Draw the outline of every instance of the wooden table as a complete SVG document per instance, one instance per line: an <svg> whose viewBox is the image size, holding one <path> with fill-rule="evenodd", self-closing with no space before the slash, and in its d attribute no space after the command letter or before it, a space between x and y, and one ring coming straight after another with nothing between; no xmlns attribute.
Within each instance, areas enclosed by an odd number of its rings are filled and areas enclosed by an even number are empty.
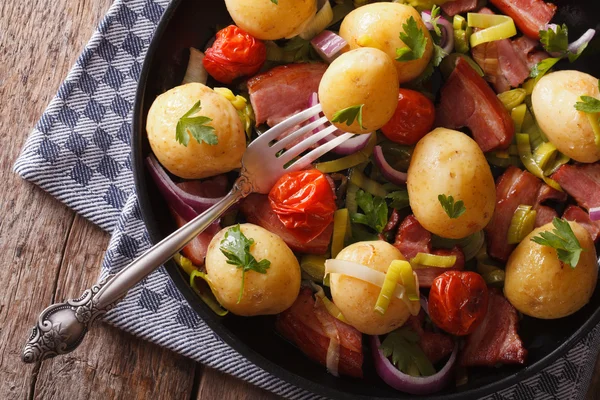
<svg viewBox="0 0 600 400"><path fill-rule="evenodd" d="M0 5L0 94L2 115L0 122L0 201L0 399L166 399L268 399L276 396L199 364L165 349L141 340L102 323L89 334L83 345L76 352L36 365L24 365L20 360L20 353L29 329L42 309L56 300L77 296L96 280L103 255L109 239L108 235L35 186L23 181L12 172L12 167L29 133L113 0L1 0ZM600 359L587 400L600 399Z"/></svg>

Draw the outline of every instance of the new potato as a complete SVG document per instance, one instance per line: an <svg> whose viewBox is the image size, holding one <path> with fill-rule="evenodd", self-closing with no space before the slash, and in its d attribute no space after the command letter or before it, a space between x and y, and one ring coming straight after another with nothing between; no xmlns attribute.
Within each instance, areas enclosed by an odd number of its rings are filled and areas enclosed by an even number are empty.
<svg viewBox="0 0 600 400"><path fill-rule="evenodd" d="M301 33L305 24L311 20L316 13L316 0L279 0L277 5L270 0L225 0L226 6L230 14L236 25L256 38L263 40L274 40L291 37Z"/></svg>
<svg viewBox="0 0 600 400"><path fill-rule="evenodd" d="M410 17L414 18L418 27L424 34L427 41L425 51L422 57L416 60L402 62L394 61L400 83L408 82L418 77L424 70L432 57L433 49L433 42L431 36L420 15L413 7L404 4L380 2L359 7L347 15L342 22L339 34L348 42L350 49L360 48L359 39L366 35L383 51L394 60L397 56L396 49L406 47L399 35L403 30L402 25L406 23Z"/></svg>
<svg viewBox="0 0 600 400"><path fill-rule="evenodd" d="M600 94L598 86L598 79L588 74L572 70L552 72L542 77L533 89L532 98L532 104L538 125L558 150L576 161L590 163L600 160L600 149L595 143L595 135L586 113L575 109L574 104L579 101L581 96L591 96L600 100Z"/></svg>
<svg viewBox="0 0 600 400"><path fill-rule="evenodd" d="M242 269L227 263L227 259L220 249L220 244L225 234L230 227L225 228L215 235L209 245L205 261L207 273L213 292L221 305L234 314L244 316L268 315L280 313L292 305L299 293L301 278L300 266L292 251L279 236L253 224L241 224L240 229L245 236L255 242L250 248L250 252L258 262L266 258L271 263L265 274L250 270L245 273L245 281L243 295L238 304L238 298L242 281Z"/></svg>
<svg viewBox="0 0 600 400"><path fill-rule="evenodd" d="M444 128L437 128L422 138L415 147L407 173L407 185L410 205L415 216L424 228L441 237L456 239L465 237L484 228L490 220L494 211L496 199L495 183L489 166L483 153L475 141L464 133ZM451 219L444 210L438 198L440 194L453 197L455 202L463 200L466 211L460 217Z"/></svg>
<svg viewBox="0 0 600 400"><path fill-rule="evenodd" d="M347 322L361 332L370 335L379 335L387 333L403 325L410 316L410 312L405 302L397 298L392 299L384 315L379 314L374 309L381 288L370 283L351 277L335 273L330 275L330 287L333 301L339 308ZM355 243L345 248L337 255L336 259L358 263L381 272L386 272L391 262L395 260L405 260L400 251L390 244L384 241L368 241Z"/></svg>
<svg viewBox="0 0 600 400"><path fill-rule="evenodd" d="M154 101L148 113L146 128L148 139L153 152L162 165L169 171L175 175L186 179L198 179L212 176L230 171L241 166L241 160L246 147L246 136L240 119L235 108L227 99L201 83L189 83L171 89L157 97ZM180 118L191 109L199 99L201 103L201 109L196 115L206 116L213 119L207 124L214 127L218 140L218 145L210 145L204 142L198 143L191 135L187 147L176 141L176 127Z"/></svg>
<svg viewBox="0 0 600 400"><path fill-rule="evenodd" d="M554 228L551 222L532 231L517 247L511 255L506 266L504 292L505 296L515 308L524 314L537 318L546 319L562 318L576 312L588 302L595 289L598 273L595 246L588 232L579 224L575 222L569 222L571 227L581 246L584 250L576 267L572 268L559 260L555 249L532 242L531 238L544 231L550 231Z"/></svg>
<svg viewBox="0 0 600 400"><path fill-rule="evenodd" d="M343 131L355 133L367 133L372 132L380 128L391 119L396 109L398 101L399 87L397 75L393 62L384 52L373 48L360 48L343 54L333 61L324 74L319 86L318 95L325 115L331 122L336 112L351 107L363 104L362 115L363 129L357 119L349 126L344 122L333 123Z"/></svg>

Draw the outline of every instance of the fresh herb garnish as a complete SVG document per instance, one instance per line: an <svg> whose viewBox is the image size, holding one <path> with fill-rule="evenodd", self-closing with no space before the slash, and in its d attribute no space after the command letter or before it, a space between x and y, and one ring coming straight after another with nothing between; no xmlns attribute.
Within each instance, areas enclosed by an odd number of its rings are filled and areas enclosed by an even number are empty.
<svg viewBox="0 0 600 400"><path fill-rule="evenodd" d="M402 327L388 334L381 344L380 349L385 357L391 357L391 361L398 369L404 373L413 375L428 376L434 375L436 372L433 366L418 344L420 337L415 331L408 327Z"/></svg>
<svg viewBox="0 0 600 400"><path fill-rule="evenodd" d="M440 17L440 7L434 4L431 10L430 18L430 22L435 33L438 37L441 37L442 35L438 22L438 21Z"/></svg>
<svg viewBox="0 0 600 400"><path fill-rule="evenodd" d="M570 265L573 268L575 268L580 258L581 253L583 249L568 222L559 218L555 217L552 223L555 228L551 232L549 231L540 232L538 236L531 238L532 241L538 244L556 249L559 260Z"/></svg>
<svg viewBox="0 0 600 400"><path fill-rule="evenodd" d="M539 81L539 79L547 73L557 62L561 60L561 58L546 58L537 64L531 69L530 74L530 78L535 78L535 82Z"/></svg>
<svg viewBox="0 0 600 400"><path fill-rule="evenodd" d="M343 123L344 121L349 127L356 119L363 130L364 128L362 122L362 112L364 104L352 106L338 111L333 115L331 122L339 122Z"/></svg>
<svg viewBox="0 0 600 400"><path fill-rule="evenodd" d="M564 23L562 26L557 25L555 29L549 28L546 30L540 30L539 32L541 44L547 52L558 53L558 57L548 58L543 60L533 67L530 73L530 78L536 78L535 83L556 64L560 60L566 57L571 62L575 62L588 45L584 44L579 47L575 53L568 50L568 28Z"/></svg>
<svg viewBox="0 0 600 400"><path fill-rule="evenodd" d="M189 142L189 134L199 143L205 142L210 145L218 145L218 138L213 127L207 124L213 120L205 116L201 116L191 117L201 110L201 102L200 100L193 105L191 109L180 118L176 126L176 140L182 145L187 146Z"/></svg>
<svg viewBox="0 0 600 400"><path fill-rule="evenodd" d="M245 278L246 271L254 271L262 274L266 273L270 266L270 260L264 259L258 262L250 252L250 248L254 243L254 239L248 239L241 231L239 224L228 229L223 239L220 244L220 250L227 258L227 263L242 269L242 281L239 295L237 303L240 302L243 294Z"/></svg>
<svg viewBox="0 0 600 400"><path fill-rule="evenodd" d="M442 207L446 213L451 219L455 219L460 217L466 210L465 206L463 201L461 200L455 202L453 196L447 196L443 194L438 195L438 199Z"/></svg>
<svg viewBox="0 0 600 400"><path fill-rule="evenodd" d="M271 0L272 3L278 5L278 0Z"/></svg>
<svg viewBox="0 0 600 400"><path fill-rule="evenodd" d="M388 209L387 204L384 198L378 196L374 196L369 193L359 189L356 194L356 203L364 213L355 213L351 215L351 221L355 223L366 225L374 229L376 232L381 233L386 225L388 217Z"/></svg>
<svg viewBox="0 0 600 400"><path fill-rule="evenodd" d="M409 201L408 192L405 190L401 190L392 192L387 195L386 198L391 200L390 207L399 210L405 208L409 206Z"/></svg>
<svg viewBox="0 0 600 400"><path fill-rule="evenodd" d="M575 103L575 109L588 113L600 113L600 100L593 97L587 96L581 96L580 99L581 101Z"/></svg>
<svg viewBox="0 0 600 400"><path fill-rule="evenodd" d="M400 61L402 62L420 59L424 54L427 42L424 32L418 27L415 19L411 16L406 23L402 24L403 32L400 32L400 38L406 46L401 48L396 49L397 56L396 61Z"/></svg>

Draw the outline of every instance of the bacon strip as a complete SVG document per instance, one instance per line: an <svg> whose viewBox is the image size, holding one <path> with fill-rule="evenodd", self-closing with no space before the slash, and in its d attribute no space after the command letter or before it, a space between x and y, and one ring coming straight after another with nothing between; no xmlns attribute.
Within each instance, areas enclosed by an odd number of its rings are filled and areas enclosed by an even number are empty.
<svg viewBox="0 0 600 400"><path fill-rule="evenodd" d="M315 311L316 304L311 289L303 288L292 306L278 315L276 322L276 330L294 344L310 358L325 366L330 339L327 335ZM354 328L342 322L325 312L320 314L320 318L329 318L331 323L335 324L340 342L340 349L338 370L340 374L361 378L363 374L362 369L363 360L362 343L362 334Z"/></svg>
<svg viewBox="0 0 600 400"><path fill-rule="evenodd" d="M255 76L247 81L251 104L255 114L257 126L265 122L270 126L273 126L294 114L307 108L310 95L318 91L320 81L328 65L321 63L302 63L300 64L292 64L276 67L264 73Z"/></svg>
<svg viewBox="0 0 600 400"><path fill-rule="evenodd" d="M519 29L526 35L534 39L539 39L539 31L545 29L546 24L550 22L556 11L556 5L542 1L544 0L490 0L490 2L504 13L512 18Z"/></svg>
<svg viewBox="0 0 600 400"><path fill-rule="evenodd" d="M501 260L505 262L516 245L507 244L507 238L508 232L513 215L518 206L522 204L534 206L542 183L539 179L527 171L523 171L511 165L497 181L496 190L496 205L493 217L485 229L488 246L488 254L493 257Z"/></svg>
<svg viewBox="0 0 600 400"><path fill-rule="evenodd" d="M451 353L454 348L454 342L451 337L445 334L441 333L432 332L424 330L423 326L425 318L425 312L421 309L417 316L410 316L405 324L413 329L420 337L418 344L432 364L435 364Z"/></svg>
<svg viewBox="0 0 600 400"><path fill-rule="evenodd" d="M450 1L445 3L441 5L443 11L450 16L453 16L457 14L461 14L476 9L478 5L478 0L456 0Z"/></svg>
<svg viewBox="0 0 600 400"><path fill-rule="evenodd" d="M446 256L454 255L457 257L454 266L447 268L429 267L431 268L419 268L414 270L417 275L419 283L419 287L424 288L430 288L435 278L447 271L458 270L463 270L465 265L465 257L463 251L457 246L449 250L447 249L441 249L433 250L431 254Z"/></svg>
<svg viewBox="0 0 600 400"><path fill-rule="evenodd" d="M267 195L257 194L252 194L241 202L241 211L246 217L249 222L260 226L281 237L284 241L292 250L304 253L315 254L325 254L328 249L333 231L333 223L328 226L321 234L311 241L307 243L303 243L297 240L282 223L277 216L272 210Z"/></svg>
<svg viewBox="0 0 600 400"><path fill-rule="evenodd" d="M543 205L543 203L549 200L553 200L561 203L566 201L568 197L566 193L557 190L544 183L543 183L539 189L535 205L534 205L533 209L537 211L535 227L541 226L551 222L558 214L556 210L550 207Z"/></svg>
<svg viewBox="0 0 600 400"><path fill-rule="evenodd" d="M502 294L495 290L490 290L489 295L488 311L484 319L474 332L467 336L466 344L459 357L459 364L466 367L473 366L494 366L499 363L508 364L524 364L527 356L527 351L517 333L518 321L518 316L515 309Z"/></svg>
<svg viewBox="0 0 600 400"><path fill-rule="evenodd" d="M563 189L576 200L579 205L584 208L589 210L590 208L600 206L600 164L597 163L593 164L581 164L571 165L567 164L560 167L551 177L553 179L558 182Z"/></svg>
<svg viewBox="0 0 600 400"><path fill-rule="evenodd" d="M590 218L588 213L580 207L572 205L570 205L564 210L563 217L565 220L578 222L581 225L587 230L594 241L597 241L600 236L600 221L592 221Z"/></svg>
<svg viewBox="0 0 600 400"><path fill-rule="evenodd" d="M514 135L514 125L510 115L496 95L483 78L463 59L459 58L454 70L441 90L441 101L437 111L437 125L453 129L469 127L475 140L483 151L487 151L508 147Z"/></svg>
<svg viewBox="0 0 600 400"><path fill-rule="evenodd" d="M402 254L405 258L409 260L416 256L418 252L427 253L431 253L431 233L421 226L414 215L411 214L404 219L397 232L394 245Z"/></svg>

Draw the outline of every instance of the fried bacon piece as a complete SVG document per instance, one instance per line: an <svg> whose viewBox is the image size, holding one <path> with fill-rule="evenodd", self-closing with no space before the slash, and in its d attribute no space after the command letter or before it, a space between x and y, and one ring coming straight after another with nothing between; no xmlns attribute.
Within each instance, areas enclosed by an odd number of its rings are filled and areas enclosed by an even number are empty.
<svg viewBox="0 0 600 400"><path fill-rule="evenodd" d="M549 200L553 200L561 203L566 201L568 197L566 193L557 190L544 183L542 183L537 196L536 202L533 208L537 211L535 227L541 226L551 222L555 217L559 217L557 211L549 206L543 205L543 203Z"/></svg>
<svg viewBox="0 0 600 400"><path fill-rule="evenodd" d="M442 4L441 7L444 12L450 16L453 16L458 14L462 14L466 12L472 11L478 7L478 0L453 0L455 1L450 1Z"/></svg>
<svg viewBox="0 0 600 400"><path fill-rule="evenodd" d="M424 288L430 288L434 279L445 272L455 270L463 270L465 265L465 257L463 252L459 246L456 246L450 250L446 249L441 249L433 250L431 253L435 255L447 256L456 255L456 262L451 268L440 268L436 267L424 268L419 268L414 270L418 277L419 283L419 287Z"/></svg>
<svg viewBox="0 0 600 400"><path fill-rule="evenodd" d="M331 239L333 231L333 223L330 224L321 234L311 241L307 243L303 243L297 240L287 229L272 210L267 195L259 194L252 194L241 202L241 211L249 222L260 226L280 236L284 241L292 250L304 253L315 254L324 254L327 252Z"/></svg>
<svg viewBox="0 0 600 400"><path fill-rule="evenodd" d="M512 218L515 211L519 205L529 205L534 206L542 183L542 181L527 171L523 171L516 167L510 166L498 180L496 186L496 205L493 217L488 225L484 228L486 235L489 255L505 262L516 245L507 244L507 237Z"/></svg>
<svg viewBox="0 0 600 400"><path fill-rule="evenodd" d="M423 327L425 317L425 313L422 309L417 316L410 316L405 325L408 326L412 329L419 335L420 339L418 343L421 348L431 363L435 364L450 354L454 348L454 341L450 336L442 333L437 333L424 330Z"/></svg>
<svg viewBox="0 0 600 400"><path fill-rule="evenodd" d="M590 218L588 213L580 207L572 205L569 205L565 210L563 214L563 218L568 221L573 221L577 222L587 230L590 234L591 238L596 242L600 236L600 221L592 221Z"/></svg>
<svg viewBox="0 0 600 400"><path fill-rule="evenodd" d="M539 39L539 31L544 30L546 25L550 22L554 15L557 7L553 4L540 0L490 0L490 2L505 14L511 17L514 21L519 30L532 39Z"/></svg>
<svg viewBox="0 0 600 400"><path fill-rule="evenodd" d="M310 288L302 288L298 297L291 307L278 315L276 323L276 330L294 344L310 358L325 366L330 339L326 333L319 318L330 318L337 329L340 345L338 370L340 374L361 378L363 374L362 369L363 358L362 345L362 334L357 330L349 325L342 322L325 311L317 317L315 307L321 307L319 302L317 305Z"/></svg>
<svg viewBox="0 0 600 400"><path fill-rule="evenodd" d="M436 125L454 129L467 127L471 130L474 139L484 152L496 149L503 149L508 147L514 135L514 125L510 115L487 82L462 58L458 58L455 68L441 90L441 100L436 112Z"/></svg>
<svg viewBox="0 0 600 400"><path fill-rule="evenodd" d="M459 364L466 367L475 366L494 366L499 363L506 364L525 364L527 351L517 333L518 317L516 310L498 290L490 290L489 295L488 310L486 316L480 325L476 328L474 332L467 336L466 343L459 356Z"/></svg>
<svg viewBox="0 0 600 400"><path fill-rule="evenodd" d="M551 177L553 179L558 182L563 189L576 200L579 205L584 208L589 210L590 208L600 206L600 164L596 163L592 164L577 164L573 165L567 164L560 167Z"/></svg>

